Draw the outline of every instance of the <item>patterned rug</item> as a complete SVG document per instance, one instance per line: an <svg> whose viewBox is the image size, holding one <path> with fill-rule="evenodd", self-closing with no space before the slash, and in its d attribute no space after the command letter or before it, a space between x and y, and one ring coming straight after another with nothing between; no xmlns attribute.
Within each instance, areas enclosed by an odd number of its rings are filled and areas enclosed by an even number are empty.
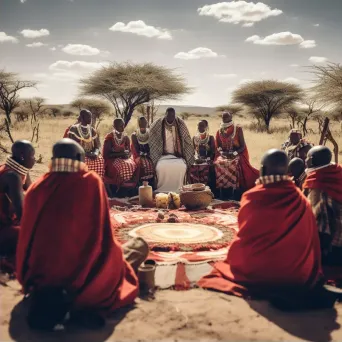
<svg viewBox="0 0 342 342"><path fill-rule="evenodd" d="M193 212L182 210L171 211L143 210L139 209L135 210L122 211L117 209L111 209L111 215L114 235L122 244L134 237L141 237L148 243L151 250L157 252L179 251L183 252L206 251L211 251L221 249L227 247L234 237L237 226L237 213L236 209L217 209L198 211Z"/></svg>

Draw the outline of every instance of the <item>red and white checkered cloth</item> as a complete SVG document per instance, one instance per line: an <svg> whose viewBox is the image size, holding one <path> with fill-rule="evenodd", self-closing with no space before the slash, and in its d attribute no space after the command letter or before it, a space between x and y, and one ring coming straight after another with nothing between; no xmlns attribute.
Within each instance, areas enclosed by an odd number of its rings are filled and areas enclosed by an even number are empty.
<svg viewBox="0 0 342 342"><path fill-rule="evenodd" d="M152 162L151 158L143 156L140 157L135 160L139 168L139 179L141 180L145 180L152 179L154 176L155 175L153 162Z"/></svg>
<svg viewBox="0 0 342 342"><path fill-rule="evenodd" d="M220 189L225 188L231 188L235 189L239 187L240 164L240 160L239 156L234 159L227 159L220 156L215 162L216 185L216 187Z"/></svg>
<svg viewBox="0 0 342 342"><path fill-rule="evenodd" d="M101 154L96 159L92 159L87 157L85 157L85 162L88 167L89 172L90 171L92 171L96 172L102 179L104 176L104 170L105 172L104 165L104 160Z"/></svg>
<svg viewBox="0 0 342 342"><path fill-rule="evenodd" d="M191 184L200 183L208 184L209 179L210 165L206 164L195 164L191 166L189 172L190 182Z"/></svg>
<svg viewBox="0 0 342 342"><path fill-rule="evenodd" d="M136 163L134 162L133 158L124 159L120 158L117 158L110 162L111 173L113 174L112 184L119 186L125 182L126 182L132 179L137 167Z"/></svg>

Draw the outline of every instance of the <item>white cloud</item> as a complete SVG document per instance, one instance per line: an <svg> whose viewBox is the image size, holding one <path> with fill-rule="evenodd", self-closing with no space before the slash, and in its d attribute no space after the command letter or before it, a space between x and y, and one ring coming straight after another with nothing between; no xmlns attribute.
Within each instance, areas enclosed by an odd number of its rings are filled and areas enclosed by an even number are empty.
<svg viewBox="0 0 342 342"><path fill-rule="evenodd" d="M32 76L35 78L42 79L43 78L47 78L48 76L48 74L44 73L36 73Z"/></svg>
<svg viewBox="0 0 342 342"><path fill-rule="evenodd" d="M18 43L18 39L12 36L7 35L5 32L0 32L0 43L10 42L13 43Z"/></svg>
<svg viewBox="0 0 342 342"><path fill-rule="evenodd" d="M298 79L293 77L289 77L284 79L281 81L294 84L299 85L301 82L302 81Z"/></svg>
<svg viewBox="0 0 342 342"><path fill-rule="evenodd" d="M312 25L315 27L319 27L321 25L317 23L317 24Z"/></svg>
<svg viewBox="0 0 342 342"><path fill-rule="evenodd" d="M49 30L45 29L36 30L26 29L25 29L20 32L25 38L30 38L32 39L40 37L49 36L50 34Z"/></svg>
<svg viewBox="0 0 342 342"><path fill-rule="evenodd" d="M174 57L177 59L191 60L205 58L215 58L220 56L215 52L208 48L203 47L199 47L197 48L196 48L187 52L181 52L177 53Z"/></svg>
<svg viewBox="0 0 342 342"><path fill-rule="evenodd" d="M328 59L325 57L321 57L313 56L309 58L309 61L316 64L322 64L326 62L327 62Z"/></svg>
<svg viewBox="0 0 342 342"><path fill-rule="evenodd" d="M290 67L296 68L300 66L297 64L290 64Z"/></svg>
<svg viewBox="0 0 342 342"><path fill-rule="evenodd" d="M297 34L293 34L290 32L279 32L281 33L276 33L265 37L263 38L257 35L254 35L246 39L246 42L251 42L255 44L264 45L296 45L300 44L304 42L304 40L301 36Z"/></svg>
<svg viewBox="0 0 342 342"><path fill-rule="evenodd" d="M49 69L56 72L63 71L71 70L83 72L81 71L93 71L100 68L101 67L106 65L106 63L98 62L73 61L71 62L67 61L59 60L49 66Z"/></svg>
<svg viewBox="0 0 342 342"><path fill-rule="evenodd" d="M235 78L239 75L232 73L228 74L214 74L215 79L216 78L223 79L228 79Z"/></svg>
<svg viewBox="0 0 342 342"><path fill-rule="evenodd" d="M41 42L35 42L31 44L26 44L27 47L32 48L37 48L42 47L48 45Z"/></svg>
<svg viewBox="0 0 342 342"><path fill-rule="evenodd" d="M88 56L92 56L100 54L100 50L96 48L92 47L88 45L76 44L69 44L62 48L62 51L66 53L71 55Z"/></svg>
<svg viewBox="0 0 342 342"><path fill-rule="evenodd" d="M254 23L246 23L241 26L243 27L253 27L254 25Z"/></svg>
<svg viewBox="0 0 342 342"><path fill-rule="evenodd" d="M51 47L50 50L52 51L56 51L56 47Z"/></svg>
<svg viewBox="0 0 342 342"><path fill-rule="evenodd" d="M80 75L76 74L77 73L63 72L57 72L52 74L52 79L60 81L71 81L78 80L80 79Z"/></svg>
<svg viewBox="0 0 342 342"><path fill-rule="evenodd" d="M21 3L24 3L28 0L20 0Z"/></svg>
<svg viewBox="0 0 342 342"><path fill-rule="evenodd" d="M222 2L210 5L206 5L198 9L199 16L209 16L217 18L221 22L225 22L235 24L241 23L250 25L254 23L259 22L270 17L278 16L284 13L278 9L272 9L267 5L261 2L256 3L252 2L240 1L232 1L228 2Z"/></svg>
<svg viewBox="0 0 342 342"><path fill-rule="evenodd" d="M172 35L171 34L168 30L152 26L145 24L145 22L141 20L137 20L139 21L131 21L126 24L122 22L118 22L108 29L115 32L133 33L134 34L151 38L155 38L167 40L171 40L172 39Z"/></svg>
<svg viewBox="0 0 342 342"><path fill-rule="evenodd" d="M301 49L302 48L309 49L309 48L313 48L317 46L315 40L306 40L304 41L300 44Z"/></svg>

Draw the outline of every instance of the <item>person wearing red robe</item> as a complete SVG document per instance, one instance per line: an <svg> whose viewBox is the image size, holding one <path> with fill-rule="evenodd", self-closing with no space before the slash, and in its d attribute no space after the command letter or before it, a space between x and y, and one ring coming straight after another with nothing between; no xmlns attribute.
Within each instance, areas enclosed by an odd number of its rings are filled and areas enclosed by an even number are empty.
<svg viewBox="0 0 342 342"><path fill-rule="evenodd" d="M110 313L119 308L133 303L138 293L138 282L136 274L131 266L124 258L122 248L113 237L110 218L108 201L104 185L100 177L92 171L88 172L84 159L84 151L79 144L69 139L63 139L54 146L50 171L32 185L26 195L21 228L17 250L17 276L25 294L34 294L53 288L65 291L71 298L71 311L91 311L104 315ZM43 317L53 313L54 308L44 308L50 312L40 315Z"/></svg>
<svg viewBox="0 0 342 342"><path fill-rule="evenodd" d="M270 150L264 157L262 162L261 175L255 187L244 194L242 198L238 219L239 230L229 249L226 260L215 264L212 273L199 280L199 285L203 288L212 289L243 297L253 296L266 298L279 289L290 287L309 289L313 288L320 280L322 274L320 248L315 219L308 201L301 192L287 175L288 159L285 153L279 150Z"/></svg>
<svg viewBox="0 0 342 342"><path fill-rule="evenodd" d="M323 265L336 266L342 266L342 168L340 165L331 163L332 159L332 154L328 147L322 146L317 146L308 151L307 162L307 177L303 185L304 191L312 207L317 223L320 240L322 255L322 261Z"/></svg>
<svg viewBox="0 0 342 342"><path fill-rule="evenodd" d="M20 222L22 214L22 210L24 197L24 190L27 190L31 182L29 175L29 170L34 166L35 160L35 150L29 141L16 141L12 147L12 154L0 168L0 256L14 257L20 229Z"/></svg>
<svg viewBox="0 0 342 342"><path fill-rule="evenodd" d="M216 135L216 148L217 148L215 161L216 183L216 187L219 189L227 189L231 190L238 189L243 192L248 190L254 187L255 183L259 176L259 171L252 166L249 161L249 155L246 143L244 137L242 127L234 123L233 120L232 114L228 112L224 112L222 115L222 121L221 126Z"/></svg>

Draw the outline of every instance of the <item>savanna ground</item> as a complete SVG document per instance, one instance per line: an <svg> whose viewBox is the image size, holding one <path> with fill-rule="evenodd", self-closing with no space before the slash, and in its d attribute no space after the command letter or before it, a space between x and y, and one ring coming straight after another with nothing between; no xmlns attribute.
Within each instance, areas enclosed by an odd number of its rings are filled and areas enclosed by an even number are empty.
<svg viewBox="0 0 342 342"><path fill-rule="evenodd" d="M185 341L225 341L229 340L250 341L254 340L271 341L297 341L301 340L318 341L342 341L342 331L339 327L342 323L342 305L337 305L334 309L316 312L289 314L280 312L261 301L245 301L241 299L217 293L196 289L184 292L168 290L157 292L155 301L145 301L138 299L136 305L131 311L118 313L109 320L106 328L98 332L79 330L49 334L39 334L29 331L25 323L25 306L21 302L18 283L12 280L6 287L1 286L0 297L1 314L0 341L86 341ZM272 122L272 134L258 133L248 128L250 123L246 118L236 118L235 121L243 126L252 164L257 167L263 153L268 149L279 147L287 137L289 129L288 121L281 119ZM42 164L37 164L32 171L33 179L46 171L51 155L52 144L61 138L66 128L75 121L75 117L58 119L46 118L41 121L40 141L36 145L37 157L42 154ZM28 139L31 135L29 123L16 124L13 134L15 139ZM112 118L106 118L100 125L99 129L101 137L111 131ZM221 121L218 117L206 118L209 122L212 135L218 128ZM313 122L309 126L317 134L311 133L308 138L317 145L319 139L317 124ZM199 119L193 117L186 120L192 136L196 131L196 125ZM334 124L332 128L336 140L342 147L342 138L339 125ZM134 118L127 129L129 134L134 130L136 122ZM2 137L0 142L9 147L11 146ZM0 153L0 161L4 161L5 155Z"/></svg>

